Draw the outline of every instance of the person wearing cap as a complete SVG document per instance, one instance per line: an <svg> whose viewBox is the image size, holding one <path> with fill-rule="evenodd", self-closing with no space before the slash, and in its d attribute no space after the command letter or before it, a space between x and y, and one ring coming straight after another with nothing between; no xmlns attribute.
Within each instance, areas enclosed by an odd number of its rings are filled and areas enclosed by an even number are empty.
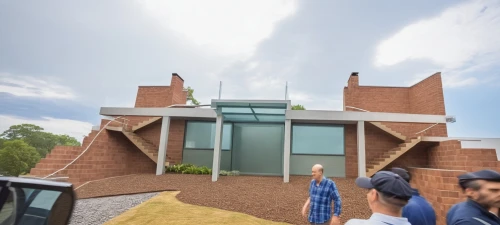
<svg viewBox="0 0 500 225"><path fill-rule="evenodd" d="M402 217L408 218L408 220L411 224L426 225L436 225L436 215L434 210L431 204L424 198L420 195L417 189L412 188L412 196L407 205L403 208L402 213ZM411 174L406 170L402 168L395 167L390 170L397 174L410 184L411 178Z"/></svg>
<svg viewBox="0 0 500 225"><path fill-rule="evenodd" d="M370 178L364 177L357 177L356 182L357 186L368 190L367 197L368 203L372 213L371 217L367 220L357 219L351 219L344 225L411 225L407 218L401 217L402 213L402 209L408 202L412 195L412 189L408 182L407 182L401 177L399 175L389 171L379 171ZM413 224L417 225L421 224Z"/></svg>
<svg viewBox="0 0 500 225"><path fill-rule="evenodd" d="M500 173L493 170L482 170L479 171L468 173L458 176L460 186L467 197L466 201L453 205L447 213L446 221L447 225L500 225L500 218L488 210L500 207Z"/></svg>
<svg viewBox="0 0 500 225"><path fill-rule="evenodd" d="M302 215L308 218L309 224L320 225L340 225L340 216L342 209L342 203L340 195L334 181L326 178L323 174L323 165L317 164L312 167L312 179L309 186L309 197L304 205L302 209ZM332 200L334 205L333 216L332 215ZM309 211L307 214L307 209L309 206Z"/></svg>

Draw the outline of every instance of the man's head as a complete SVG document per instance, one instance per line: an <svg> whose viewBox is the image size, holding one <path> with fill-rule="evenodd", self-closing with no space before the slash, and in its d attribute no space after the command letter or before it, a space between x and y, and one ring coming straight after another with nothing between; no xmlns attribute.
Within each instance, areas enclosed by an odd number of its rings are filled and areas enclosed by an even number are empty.
<svg viewBox="0 0 500 225"><path fill-rule="evenodd" d="M409 183L411 182L411 174L406 170L402 168L396 167L394 167L390 170L394 173L397 174L401 177L406 181Z"/></svg>
<svg viewBox="0 0 500 225"><path fill-rule="evenodd" d="M459 184L462 189L467 197L473 200L486 208L496 207L496 208L500 207L500 173L492 170L483 170L479 171L465 174L459 176Z"/></svg>
<svg viewBox="0 0 500 225"><path fill-rule="evenodd" d="M318 180L318 181L322 179L323 175L323 166L319 164L317 164L312 167L312 175L313 179Z"/></svg>
<svg viewBox="0 0 500 225"><path fill-rule="evenodd" d="M392 215L400 215L402 209L408 202L412 195L412 190L410 184L397 174L387 171L379 171L371 179L366 177L360 177L356 179L356 184L360 187L369 190L367 194L367 199L370 207L373 212L391 212Z"/></svg>

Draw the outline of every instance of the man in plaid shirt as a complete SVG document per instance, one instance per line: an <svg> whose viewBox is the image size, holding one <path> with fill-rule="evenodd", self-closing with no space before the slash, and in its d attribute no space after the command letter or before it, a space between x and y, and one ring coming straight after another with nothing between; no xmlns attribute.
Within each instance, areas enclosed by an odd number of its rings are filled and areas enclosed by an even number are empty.
<svg viewBox="0 0 500 225"><path fill-rule="evenodd" d="M310 223L316 225L340 225L340 221L339 217L341 213L342 209L342 203L340 195L336 186L335 182L323 176L323 169L322 165L317 164L313 166L312 171L313 180L311 181L309 189L309 197L306 202L302 210L302 214L305 218L307 216ZM332 208L331 206L333 200L334 206L334 211L332 217ZM310 208L308 215L307 210L308 206Z"/></svg>

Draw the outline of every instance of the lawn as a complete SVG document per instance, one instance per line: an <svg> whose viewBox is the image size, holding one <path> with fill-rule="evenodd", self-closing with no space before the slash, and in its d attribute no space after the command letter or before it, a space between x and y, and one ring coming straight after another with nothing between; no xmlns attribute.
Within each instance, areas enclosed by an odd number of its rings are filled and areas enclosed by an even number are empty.
<svg viewBox="0 0 500 225"><path fill-rule="evenodd" d="M261 225L259 224L273 225L288 224L261 219L256 217L241 213L228 211L209 207L192 205L181 202L175 196L180 192L176 191L177 192L162 192L157 196L133 208L105 223L105 225L119 225L156 224L171 224L180 225L203 224L208 225L231 224L238 224Z"/></svg>

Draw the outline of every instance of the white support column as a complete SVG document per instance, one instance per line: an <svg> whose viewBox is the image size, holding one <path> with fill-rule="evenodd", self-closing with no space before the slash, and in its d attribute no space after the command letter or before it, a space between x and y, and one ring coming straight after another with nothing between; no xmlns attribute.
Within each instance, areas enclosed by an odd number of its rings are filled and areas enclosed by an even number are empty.
<svg viewBox="0 0 500 225"><path fill-rule="evenodd" d="M216 118L216 129L215 133L214 152L213 156L212 177L212 181L214 182L218 180L220 171L221 151L222 144L223 130L223 116L219 112Z"/></svg>
<svg viewBox="0 0 500 225"><path fill-rule="evenodd" d="M283 178L285 183L289 182L290 168L290 164L291 144L291 120L287 119L289 120L285 120L284 135L284 162L283 166L284 171L283 175L285 176Z"/></svg>
<svg viewBox="0 0 500 225"><path fill-rule="evenodd" d="M156 175L161 175L165 173L165 165L167 149L168 141L169 129L170 121L170 117L166 116L165 115L162 119L162 123L160 136L160 140L158 152Z"/></svg>
<svg viewBox="0 0 500 225"><path fill-rule="evenodd" d="M357 134L358 158L358 176L361 177L365 177L366 175L366 164L365 143L365 130L364 121L358 121L357 124Z"/></svg>

